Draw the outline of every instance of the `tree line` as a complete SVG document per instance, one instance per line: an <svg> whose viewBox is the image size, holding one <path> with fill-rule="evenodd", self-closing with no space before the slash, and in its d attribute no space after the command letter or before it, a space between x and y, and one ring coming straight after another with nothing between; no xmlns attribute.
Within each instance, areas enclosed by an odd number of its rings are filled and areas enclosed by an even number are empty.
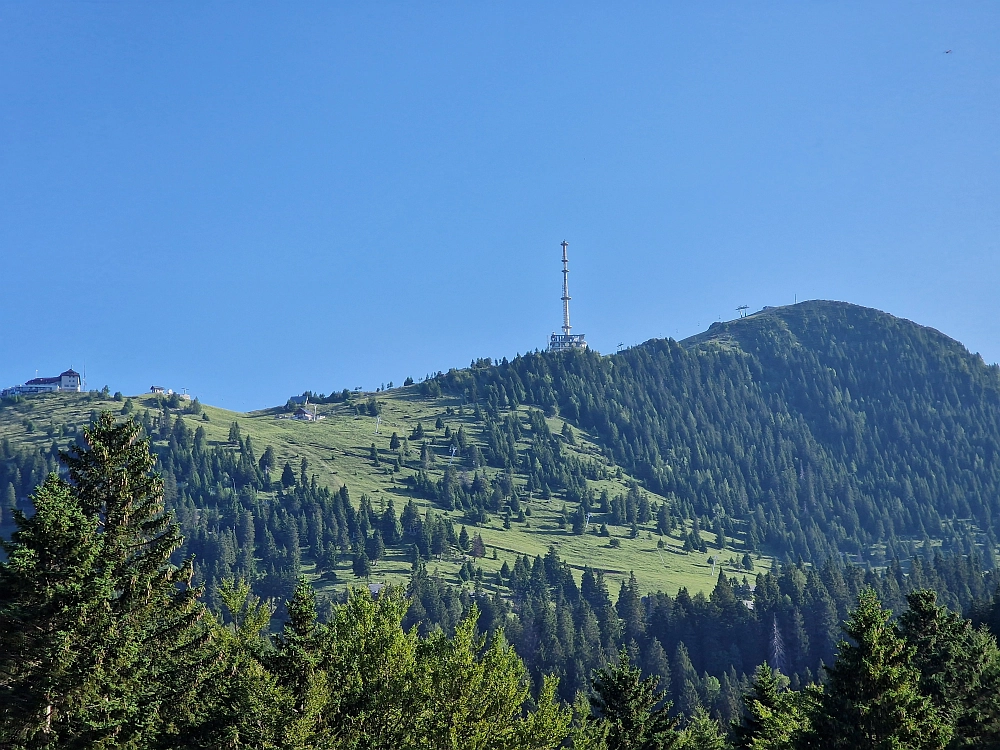
<svg viewBox="0 0 1000 750"><path fill-rule="evenodd" d="M757 577L755 587L722 577L711 595L639 596L634 578L624 584L614 605L598 572L585 571L580 585L554 552L532 561L522 556L503 575L510 597L466 593L452 628L433 627L435 582L418 562L409 590L354 591L323 618L310 585L298 580L277 630L272 635L273 601L261 599L238 577L220 583L217 610L205 607L189 561L170 563L181 542L180 527L164 509L164 488L140 425L105 414L84 431L85 443L62 455L66 475L49 474L32 494L33 515L15 512L16 532L2 544L7 559L0 565L0 739L8 747L511 748L631 748L994 747L1000 739L1000 656L993 634L939 604L928 584L941 586L946 601L970 600L988 583L972 562L950 562L939 554L922 571L874 573L856 568L789 566ZM827 615L811 618L835 628L841 604L848 599L843 635L810 677L791 661L805 636L791 635L797 606L817 607ZM727 627L758 637L738 659L755 677L737 683L733 711L725 716L717 701L723 681L699 675L695 663L718 659ZM558 653L574 642L593 651L581 684L567 695ZM984 619L995 623L1000 597L981 596L970 605ZM735 672L732 649L713 667ZM903 603L896 619L882 601ZM671 638L678 638L672 661L664 657ZM670 685L682 684L677 706ZM535 666L517 652L534 653Z"/></svg>
<svg viewBox="0 0 1000 750"><path fill-rule="evenodd" d="M808 303L713 326L707 335L683 344L670 340L652 340L609 357L583 349L556 354L532 353L496 363L483 359L467 369L449 371L419 385L428 394L447 392L477 406L488 420L501 421L503 412L526 403L569 420L599 437L607 455L656 492L692 506L696 515L731 519L743 527L749 547L814 562L847 554L879 564L896 557L906 559L915 540L942 539L955 551L978 546L992 567L998 532L995 503L1000 485L1000 370L936 331L873 310L836 303Z"/></svg>

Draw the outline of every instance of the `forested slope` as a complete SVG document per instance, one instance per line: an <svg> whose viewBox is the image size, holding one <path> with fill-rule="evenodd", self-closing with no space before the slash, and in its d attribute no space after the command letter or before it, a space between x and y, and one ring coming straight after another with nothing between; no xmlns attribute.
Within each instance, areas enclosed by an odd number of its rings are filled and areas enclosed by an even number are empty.
<svg viewBox="0 0 1000 750"><path fill-rule="evenodd" d="M166 500L184 536L173 560L194 555L194 581L216 611L223 580L245 579L256 594L279 602L289 598L302 576L319 589L322 615L346 585L372 579L406 583L410 602L404 625L451 632L477 601L484 633L503 628L535 679L554 673L567 700L625 645L646 673L659 676L675 705L690 715L701 707L726 720L735 718L750 672L765 657L803 685L834 657L839 623L864 585L900 612L907 591L932 587L949 606L1000 624L1000 600L994 600L999 374L946 335L879 312L840 303L814 302L759 312L683 342L657 339L609 357L593 352L535 353L496 363L485 360L405 387L366 393L309 394L320 422L295 422L283 408L243 415L160 396L114 397L110 393L56 394L0 404L0 489L5 528L11 529L11 505L31 515L30 494L103 409L137 419L155 454Z"/></svg>
<svg viewBox="0 0 1000 750"><path fill-rule="evenodd" d="M1000 371L941 333L872 309L836 302L810 302L765 311L725 324L714 324L708 332L684 341L654 340L607 358L590 351L520 356L509 362L450 372L436 379L438 387L500 409L512 402L540 405L593 432L609 455L646 482L648 487L743 536L748 547L815 561L847 553L878 561L912 555L912 544L941 538L949 549L967 552L979 544L992 562L1000 484Z"/></svg>

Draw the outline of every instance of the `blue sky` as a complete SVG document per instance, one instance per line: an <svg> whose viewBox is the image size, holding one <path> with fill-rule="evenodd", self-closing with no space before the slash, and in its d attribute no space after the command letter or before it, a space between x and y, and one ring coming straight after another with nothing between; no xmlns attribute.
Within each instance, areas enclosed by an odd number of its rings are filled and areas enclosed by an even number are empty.
<svg viewBox="0 0 1000 750"><path fill-rule="evenodd" d="M386 383L542 347L560 323L560 241L569 240L574 329L603 353L653 337L693 335L747 303L752 309L811 298L837 299L877 307L943 330L992 362L1000 359L996 292L1000 270L1000 9L997 3L46 3L2 3L0 14L0 386L86 364L89 385L137 393L154 383L189 390L206 402L245 410L283 402L289 394Z"/></svg>

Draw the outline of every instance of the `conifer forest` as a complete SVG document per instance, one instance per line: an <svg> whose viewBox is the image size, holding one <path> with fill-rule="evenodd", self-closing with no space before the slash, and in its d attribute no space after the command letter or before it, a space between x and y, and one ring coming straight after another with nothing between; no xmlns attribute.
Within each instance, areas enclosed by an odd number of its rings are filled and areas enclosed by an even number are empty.
<svg viewBox="0 0 1000 750"><path fill-rule="evenodd" d="M165 401L140 411L107 396L82 424L58 428L49 448L5 438L0 444L0 503L6 535L0 567L0 746L14 748L581 748L605 749L1000 748L1000 581L996 559L1000 517L1000 371L937 331L869 309L841 303L815 302L765 310L683 341L653 340L606 357L590 350L529 354L434 374L402 387L406 397L462 415L452 424L417 425L370 448L369 467L399 486L399 505L318 476L305 458L295 466L234 421L227 441L209 440L193 405ZM702 588L651 589L634 571L611 571L599 555L582 565L561 555L558 540L592 536L611 549L643 535L671 555L709 558L716 575ZM316 407L379 414L382 395L309 394ZM406 556L407 578L369 586L381 559ZM542 540L543 554L501 547L505 529ZM557 523L544 525L531 512L539 496L561 508ZM0 404L0 419L27 420L23 399ZM437 573L437 561L461 559L456 581ZM571 450L585 436L593 451Z"/></svg>

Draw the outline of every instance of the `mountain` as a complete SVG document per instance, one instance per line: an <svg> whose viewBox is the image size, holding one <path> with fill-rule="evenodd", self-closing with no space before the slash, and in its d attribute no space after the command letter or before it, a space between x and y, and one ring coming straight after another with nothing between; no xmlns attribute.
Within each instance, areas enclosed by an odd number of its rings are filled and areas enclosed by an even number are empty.
<svg viewBox="0 0 1000 750"><path fill-rule="evenodd" d="M405 583L411 574L414 545L443 580L460 585L472 572L467 553L477 534L484 542L486 556L475 563L489 591L500 568L514 566L516 554L544 555L552 545L578 572L587 564L603 568L615 583L635 570L645 589L707 588L715 582L708 552L685 554L679 526L659 549L653 514L661 499L617 466L609 466L600 448L583 430L566 430L566 421L525 405L495 421L481 406L437 391L433 382L372 393L341 392L329 397L313 394L307 410L322 418L312 422L294 419L294 404L245 415L154 393L116 399L108 393L49 394L0 403L0 535L11 532L11 503L30 513L29 494L47 472L57 469L57 452L82 437L81 429L103 409L126 412L140 420L151 439L165 483L166 502L181 524L185 542L177 557L195 554L196 581L207 584L211 603L215 585L230 574L253 579L259 594L282 600L300 575L307 575L323 594L359 581L352 571L359 548L371 545L377 528L387 549L372 567L372 581ZM503 469L510 452L533 457L536 465L530 477L518 468ZM595 505L593 523L573 526L582 501ZM608 536L599 535L601 496L609 507ZM460 546L463 525L470 540L467 551ZM629 508L637 517L635 539L628 517ZM401 539L389 515L405 526ZM294 482L282 483L286 464ZM613 504L622 518L609 516Z"/></svg>
<svg viewBox="0 0 1000 750"><path fill-rule="evenodd" d="M493 589L496 573L520 554L543 555L550 546L578 571L589 564L622 581L634 570L643 590L710 590L719 568L739 576L776 558L817 562L842 558L879 565L937 551L973 554L993 567L1000 484L1000 371L937 331L873 310L843 303L814 301L760 311L681 342L659 338L608 357L592 351L530 354L495 363L484 359L415 384L373 393L309 394L317 421L292 420L292 405L244 415L152 394L117 400L107 394L51 394L4 402L0 410L0 504L29 508L29 492L98 410L110 408L137 416L153 439L168 498L187 538L181 554L195 554L198 579L211 585L232 574L253 578L261 594L283 598L302 573L330 592L356 580L353 570L364 548L377 580L402 580L418 554L446 580ZM10 514L5 506L2 531L9 530ZM469 559L474 547L487 556Z"/></svg>
<svg viewBox="0 0 1000 750"><path fill-rule="evenodd" d="M680 342L656 339L609 357L578 350L562 356L531 354L496 366L454 371L437 379L444 392L463 393L484 402L492 413L507 402L538 404L592 433L609 456L670 501L744 541L752 549L816 560L847 553L883 559L886 554L906 557L914 544L937 538L969 552L978 543L992 557L995 541L1000 468L995 460L1000 443L1000 371L939 332L881 312L843 303L818 301L764 310L734 322L714 324L706 333Z"/></svg>

